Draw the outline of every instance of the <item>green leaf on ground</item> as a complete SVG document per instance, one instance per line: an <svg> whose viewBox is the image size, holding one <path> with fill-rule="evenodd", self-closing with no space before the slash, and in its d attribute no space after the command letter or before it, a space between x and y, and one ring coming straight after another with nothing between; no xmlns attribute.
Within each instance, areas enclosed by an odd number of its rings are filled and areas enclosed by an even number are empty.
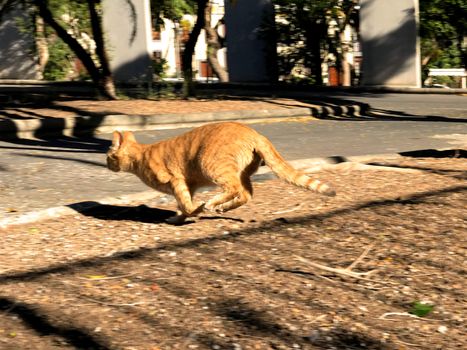
<svg viewBox="0 0 467 350"><path fill-rule="evenodd" d="M415 315L419 317L423 317L427 315L433 310L434 306L429 304L417 301L418 302L414 302L410 311L408 312L411 314Z"/></svg>

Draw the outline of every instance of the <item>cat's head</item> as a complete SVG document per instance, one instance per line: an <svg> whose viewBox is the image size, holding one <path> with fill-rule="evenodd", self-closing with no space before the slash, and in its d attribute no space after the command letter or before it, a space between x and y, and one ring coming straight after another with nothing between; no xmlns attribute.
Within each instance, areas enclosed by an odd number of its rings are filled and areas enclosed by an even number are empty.
<svg viewBox="0 0 467 350"><path fill-rule="evenodd" d="M133 164L132 149L137 143L132 133L130 132L123 132L123 133L114 130L112 144L109 149L107 153L107 168L115 172L122 171L129 171Z"/></svg>

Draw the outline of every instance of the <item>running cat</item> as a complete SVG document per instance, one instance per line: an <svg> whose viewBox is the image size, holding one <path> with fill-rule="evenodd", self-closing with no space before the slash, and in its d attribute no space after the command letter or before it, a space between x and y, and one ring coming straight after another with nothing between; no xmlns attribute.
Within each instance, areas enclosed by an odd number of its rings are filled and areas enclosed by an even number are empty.
<svg viewBox="0 0 467 350"><path fill-rule="evenodd" d="M314 179L291 167L282 157L268 139L246 125L234 122L220 122L202 126L176 137L149 145L138 143L131 132L114 132L112 144L107 154L107 167L114 172L123 171L135 174L148 186L162 192L173 195L177 200L179 212L166 221L175 224L181 224L188 216L195 216L205 210L223 212L237 208L245 203L252 197L253 189L250 178L257 170L263 160L278 177L291 184L329 196L334 196L336 192L326 184ZM210 185L220 186L223 192L204 203L194 203L192 198L198 188Z"/></svg>

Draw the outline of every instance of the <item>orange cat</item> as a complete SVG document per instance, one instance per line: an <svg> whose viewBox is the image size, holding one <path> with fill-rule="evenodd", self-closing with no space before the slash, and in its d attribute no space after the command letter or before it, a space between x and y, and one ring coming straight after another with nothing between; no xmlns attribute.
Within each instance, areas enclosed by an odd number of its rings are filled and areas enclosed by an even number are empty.
<svg viewBox="0 0 467 350"><path fill-rule="evenodd" d="M212 211L223 212L236 208L244 204L251 198L253 190L250 178L257 170L262 160L267 164L278 177L294 185L333 197L336 193L326 184L311 178L288 165L268 139L246 125L233 122L223 122L205 125L171 139L148 145L138 143L131 132L114 132L112 144L107 154L107 164L109 169L116 172L123 171L135 174L147 185L159 191L174 195L181 213L167 220L170 223L182 223L187 216L195 216L205 209ZM197 189L208 185L216 185L221 187L223 192L204 203L193 203L192 198Z"/></svg>

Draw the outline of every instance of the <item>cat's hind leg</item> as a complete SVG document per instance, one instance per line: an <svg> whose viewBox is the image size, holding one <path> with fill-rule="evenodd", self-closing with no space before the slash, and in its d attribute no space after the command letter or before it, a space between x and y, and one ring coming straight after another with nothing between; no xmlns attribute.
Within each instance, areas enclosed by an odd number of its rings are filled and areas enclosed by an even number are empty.
<svg viewBox="0 0 467 350"><path fill-rule="evenodd" d="M213 198L206 203L205 208L209 210L219 212L223 212L237 208L244 204L251 198L252 194L252 188L251 183L249 179L241 181L237 176L232 176L227 179L217 179L217 183L221 186L223 192Z"/></svg>

